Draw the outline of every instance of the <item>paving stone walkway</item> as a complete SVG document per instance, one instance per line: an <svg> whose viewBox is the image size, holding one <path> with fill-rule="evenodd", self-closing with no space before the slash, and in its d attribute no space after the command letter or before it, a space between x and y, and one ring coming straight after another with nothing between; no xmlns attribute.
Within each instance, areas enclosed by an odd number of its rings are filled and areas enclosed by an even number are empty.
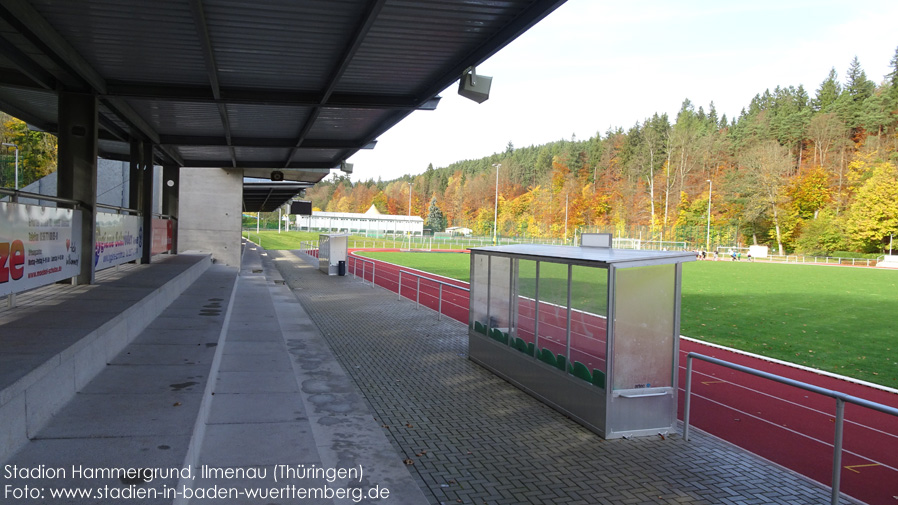
<svg viewBox="0 0 898 505"><path fill-rule="evenodd" d="M360 283L355 277L326 277L294 252L269 251L270 257L371 407L386 434L432 504L661 504L829 504L829 489L699 432L687 443L678 435L605 441L467 359L467 326L447 319L438 320L435 313L406 300L399 301L394 293Z"/></svg>

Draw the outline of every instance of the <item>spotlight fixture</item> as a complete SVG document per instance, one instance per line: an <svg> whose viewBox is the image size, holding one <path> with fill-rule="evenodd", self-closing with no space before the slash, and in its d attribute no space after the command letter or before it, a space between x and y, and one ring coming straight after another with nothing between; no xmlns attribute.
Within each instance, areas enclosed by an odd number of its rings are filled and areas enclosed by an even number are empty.
<svg viewBox="0 0 898 505"><path fill-rule="evenodd" d="M277 181L275 182L283 181L284 179L284 173L280 171L272 171L270 175L271 182L272 181Z"/></svg>
<svg viewBox="0 0 898 505"><path fill-rule="evenodd" d="M477 75L474 67L469 67L462 75L459 83L458 94L474 101L478 103L482 103L488 99L490 90L492 77L480 75Z"/></svg>

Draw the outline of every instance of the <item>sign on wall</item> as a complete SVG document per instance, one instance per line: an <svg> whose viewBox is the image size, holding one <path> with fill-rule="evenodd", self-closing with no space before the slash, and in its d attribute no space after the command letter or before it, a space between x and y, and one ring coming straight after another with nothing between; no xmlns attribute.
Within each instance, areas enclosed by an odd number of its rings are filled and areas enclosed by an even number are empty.
<svg viewBox="0 0 898 505"><path fill-rule="evenodd" d="M142 219L138 216L107 213L97 213L96 226L95 253L94 258L96 271L111 267L120 264L140 259L142 254Z"/></svg>
<svg viewBox="0 0 898 505"><path fill-rule="evenodd" d="M79 210L65 209L7 202L0 202L0 296L24 291L80 275L80 253L81 219Z"/></svg>
<svg viewBox="0 0 898 505"><path fill-rule="evenodd" d="M167 252L171 252L173 243L173 223L172 219L152 218L152 234L151 255L155 255Z"/></svg>

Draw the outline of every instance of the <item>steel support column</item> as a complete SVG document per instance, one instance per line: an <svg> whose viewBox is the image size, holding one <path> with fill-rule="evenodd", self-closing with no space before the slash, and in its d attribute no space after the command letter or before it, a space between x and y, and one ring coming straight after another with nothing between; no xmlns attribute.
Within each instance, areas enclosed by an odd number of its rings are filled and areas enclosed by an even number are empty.
<svg viewBox="0 0 898 505"><path fill-rule="evenodd" d="M172 245L171 254L177 254L177 240L179 209L179 179L180 167L173 165L163 166L162 201L162 213L171 217L173 226Z"/></svg>
<svg viewBox="0 0 898 505"><path fill-rule="evenodd" d="M143 175L141 189L140 208L142 224L142 241L143 247L142 251L141 264L149 264L151 259L152 238L153 198L154 182L153 145L147 141L142 143L140 164L143 169Z"/></svg>
<svg viewBox="0 0 898 505"><path fill-rule="evenodd" d="M98 101L96 95L80 93L60 92L58 99L58 119L59 123L58 144L58 183L57 196L78 201L81 209L81 240L80 263L81 273L74 279L77 284L91 284L94 279L95 225L96 221L98 134Z"/></svg>
<svg viewBox="0 0 898 505"><path fill-rule="evenodd" d="M140 204L140 200L142 192L141 187L143 179L141 148L142 144L137 140L132 138L130 142L129 171L129 193L128 208L138 211L141 209Z"/></svg>

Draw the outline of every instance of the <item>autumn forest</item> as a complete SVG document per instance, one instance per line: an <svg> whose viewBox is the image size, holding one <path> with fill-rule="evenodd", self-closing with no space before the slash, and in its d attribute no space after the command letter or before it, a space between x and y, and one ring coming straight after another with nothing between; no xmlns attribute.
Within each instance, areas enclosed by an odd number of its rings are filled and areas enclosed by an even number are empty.
<svg viewBox="0 0 898 505"><path fill-rule="evenodd" d="M898 48L886 76L878 83L867 77L857 58L850 62L843 79L833 68L815 90L782 85L757 94L736 118L719 117L712 101L706 108L685 100L674 118L662 113L637 121L629 129L615 128L583 140L575 138L520 149L509 142L503 151L481 159L461 161L395 180L353 182L341 175L310 188L306 195L317 209L335 212L364 212L373 204L383 213L407 214L411 190L411 213L423 217L429 227L466 226L479 235L492 235L497 168L499 201L498 234L504 236L571 238L579 231L609 231L619 235L661 241L686 240L690 247L705 247L710 192L711 248L766 243L773 253L831 254L835 251L880 252L889 248L890 235L898 233Z"/></svg>

